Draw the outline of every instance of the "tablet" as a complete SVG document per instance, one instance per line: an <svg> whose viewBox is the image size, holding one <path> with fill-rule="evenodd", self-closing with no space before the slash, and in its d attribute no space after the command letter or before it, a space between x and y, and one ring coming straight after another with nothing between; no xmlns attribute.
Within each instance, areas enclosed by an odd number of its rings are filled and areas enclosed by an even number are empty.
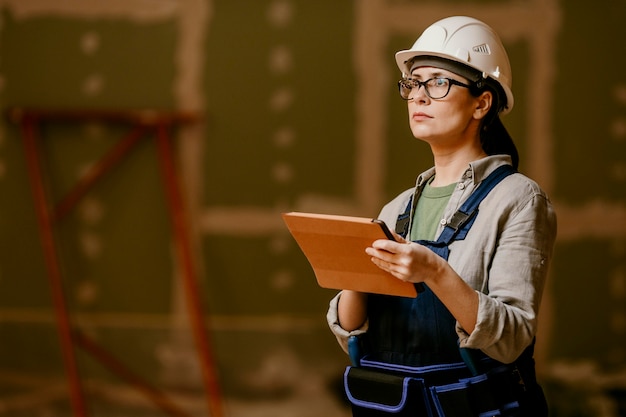
<svg viewBox="0 0 626 417"><path fill-rule="evenodd" d="M417 297L417 292L414 284L402 281L373 264L370 257L365 251L376 239L394 239L384 222L376 219L357 217L296 212L282 213L284 222L312 267L319 285L324 288L343 290L344 289L370 293L384 294L408 297Z"/></svg>

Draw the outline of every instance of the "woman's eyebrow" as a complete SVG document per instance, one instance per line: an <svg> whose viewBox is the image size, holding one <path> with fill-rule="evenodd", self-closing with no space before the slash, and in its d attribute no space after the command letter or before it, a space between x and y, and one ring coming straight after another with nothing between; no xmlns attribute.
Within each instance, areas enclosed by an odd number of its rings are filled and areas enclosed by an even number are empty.
<svg viewBox="0 0 626 417"><path fill-rule="evenodd" d="M448 75L440 71L434 71L429 73L426 79L428 79L440 77ZM424 77L420 74L416 74L415 73L411 74L411 77L414 78L422 79Z"/></svg>

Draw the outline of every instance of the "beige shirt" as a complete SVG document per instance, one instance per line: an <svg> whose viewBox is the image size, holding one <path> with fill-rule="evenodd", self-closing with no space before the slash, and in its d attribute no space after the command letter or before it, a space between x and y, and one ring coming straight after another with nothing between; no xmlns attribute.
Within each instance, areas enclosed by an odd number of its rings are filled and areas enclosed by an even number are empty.
<svg viewBox="0 0 626 417"><path fill-rule="evenodd" d="M468 335L457 323L456 330L462 347L480 349L490 357L505 363L513 362L532 341L536 333L538 312L556 236L556 217L549 199L536 183L520 173L516 173L507 177L490 192L480 205L478 215L466 239L451 243L448 263L479 295L479 307L476 328ZM445 224L484 178L499 166L511 162L508 156L498 155L488 157L471 163L459 182L444 211L442 221L437 230L437 237L441 232ZM392 227L418 188L436 172L431 168L418 177L416 186L400 194L382 209L379 218ZM342 347L347 351L347 338L351 335L366 332L368 323L358 330L347 332L340 327L337 318L337 304L341 292L331 302L327 317L329 325Z"/></svg>

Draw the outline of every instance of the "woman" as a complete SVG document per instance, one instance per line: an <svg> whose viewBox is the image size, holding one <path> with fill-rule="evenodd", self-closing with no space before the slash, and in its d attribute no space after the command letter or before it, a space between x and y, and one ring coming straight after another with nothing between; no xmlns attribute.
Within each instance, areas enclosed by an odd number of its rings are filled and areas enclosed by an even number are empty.
<svg viewBox="0 0 626 417"><path fill-rule="evenodd" d="M556 233L556 219L549 199L534 181L517 172L505 177L489 191L480 204L477 214L441 253L431 243L456 219L455 212L489 175L504 165L517 169L519 153L499 117L512 109L511 72L508 57L496 33L481 21L467 17L455 16L438 21L424 31L411 48L397 53L396 61L401 71L400 94L407 102L410 128L415 137L430 144L435 166L419 176L415 187L399 195L382 209L379 218L397 231L396 240L377 240L366 250L374 264L401 280L422 285L425 290L415 299L342 291L332 300L328 315L329 325L346 352L349 337L359 335L365 343L368 357L385 364L419 367L464 362L471 366L470 356L488 370L504 364L513 364L522 376L523 392L517 398L524 416L547 416L547 408L541 389L536 383L532 353L537 326L537 316Z"/></svg>

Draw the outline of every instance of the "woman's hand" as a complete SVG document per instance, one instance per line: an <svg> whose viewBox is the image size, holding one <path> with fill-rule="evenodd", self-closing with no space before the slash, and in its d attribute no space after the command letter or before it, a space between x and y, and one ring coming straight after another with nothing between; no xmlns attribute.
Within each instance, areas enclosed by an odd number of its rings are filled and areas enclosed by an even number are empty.
<svg viewBox="0 0 626 417"><path fill-rule="evenodd" d="M382 269L390 273L400 280L414 283L423 282L427 283L437 278L445 268L447 264L444 260L429 249L419 244L411 242L394 233L396 241L383 239L377 240L373 242L372 247L366 248L366 253L371 256L372 262Z"/></svg>
<svg viewBox="0 0 626 417"><path fill-rule="evenodd" d="M414 283L424 282L431 289L450 311L467 333L473 332L477 319L479 298L477 294L450 266L445 260L426 247L417 243L410 242L394 233L396 241L382 239L374 241L372 247L366 248L366 253L370 255L374 264L401 280Z"/></svg>

